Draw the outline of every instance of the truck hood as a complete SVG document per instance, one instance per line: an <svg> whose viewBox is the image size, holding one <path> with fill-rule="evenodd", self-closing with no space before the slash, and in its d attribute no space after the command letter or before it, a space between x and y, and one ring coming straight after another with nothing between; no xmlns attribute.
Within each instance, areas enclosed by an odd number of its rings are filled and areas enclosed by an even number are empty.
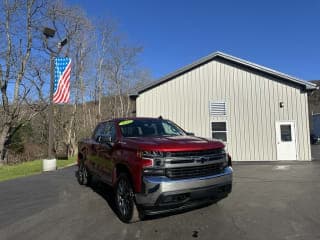
<svg viewBox="0 0 320 240"><path fill-rule="evenodd" d="M192 136L173 136L167 137L161 136L163 137L140 137L124 138L123 141L124 144L143 150L162 151L192 151L212 149L223 148L225 145L221 142L217 140L211 140L203 138Z"/></svg>

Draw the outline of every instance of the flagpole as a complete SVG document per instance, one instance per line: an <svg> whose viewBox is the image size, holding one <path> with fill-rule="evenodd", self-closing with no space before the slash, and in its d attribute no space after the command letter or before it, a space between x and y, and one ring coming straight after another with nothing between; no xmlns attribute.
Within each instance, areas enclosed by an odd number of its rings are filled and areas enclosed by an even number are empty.
<svg viewBox="0 0 320 240"><path fill-rule="evenodd" d="M49 126L48 133L48 154L47 159L43 159L43 171L49 171L56 170L56 160L55 155L53 151L54 147L54 125L53 127L54 121L54 108L53 103L54 85L55 57L58 56L63 46L67 44L68 41L66 37L63 41L62 41L58 43L58 50L57 52L52 49L48 46L48 38L53 38L55 34L56 30L46 27L43 29L43 33L45 37L44 41L44 45L50 52L50 90L49 109L48 118L49 116L48 122Z"/></svg>
<svg viewBox="0 0 320 240"><path fill-rule="evenodd" d="M49 123L48 150L48 159L52 159L54 158L53 147L53 140L54 134L53 121L54 115L53 100L54 82L54 57L55 57L53 52L51 52L50 55L50 94L49 113Z"/></svg>

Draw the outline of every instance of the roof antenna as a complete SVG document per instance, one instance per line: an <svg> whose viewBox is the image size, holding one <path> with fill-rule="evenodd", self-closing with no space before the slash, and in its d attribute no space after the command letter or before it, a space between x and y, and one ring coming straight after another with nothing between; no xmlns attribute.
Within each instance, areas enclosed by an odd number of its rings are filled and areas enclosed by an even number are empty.
<svg viewBox="0 0 320 240"><path fill-rule="evenodd" d="M157 118L162 119L163 119L161 115Z"/></svg>

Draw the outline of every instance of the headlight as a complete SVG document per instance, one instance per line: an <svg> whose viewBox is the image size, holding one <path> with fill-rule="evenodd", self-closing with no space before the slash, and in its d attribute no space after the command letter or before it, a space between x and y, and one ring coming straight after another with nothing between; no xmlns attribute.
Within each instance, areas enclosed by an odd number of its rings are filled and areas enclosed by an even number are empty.
<svg viewBox="0 0 320 240"><path fill-rule="evenodd" d="M138 155L142 160L143 164L142 164L144 168L147 167L163 167L164 165L164 153L159 151L140 151L139 153L138 151Z"/></svg>
<svg viewBox="0 0 320 240"><path fill-rule="evenodd" d="M141 153L141 157L144 158L151 158L162 157L163 155L163 153L159 151L142 151Z"/></svg>
<svg viewBox="0 0 320 240"><path fill-rule="evenodd" d="M219 151L220 154L226 154L225 148L221 148Z"/></svg>
<svg viewBox="0 0 320 240"><path fill-rule="evenodd" d="M164 165L164 153L159 151L141 151L139 155L142 160L143 170L143 175L148 176L164 176L165 174L165 170L163 169Z"/></svg>
<svg viewBox="0 0 320 240"><path fill-rule="evenodd" d="M224 160L222 165L223 167L224 168L228 166L228 155L225 150L224 147L222 150L221 148L219 152L222 156L223 154L223 160Z"/></svg>

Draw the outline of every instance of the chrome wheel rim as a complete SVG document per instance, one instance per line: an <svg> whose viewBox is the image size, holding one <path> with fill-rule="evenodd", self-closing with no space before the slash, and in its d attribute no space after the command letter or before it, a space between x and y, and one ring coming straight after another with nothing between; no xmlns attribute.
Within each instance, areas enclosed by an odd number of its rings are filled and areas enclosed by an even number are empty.
<svg viewBox="0 0 320 240"><path fill-rule="evenodd" d="M118 184L117 193L117 201L119 210L121 215L125 217L126 217L130 214L131 208L132 199L131 198L131 189L128 182L126 180L122 179L120 179Z"/></svg>
<svg viewBox="0 0 320 240"><path fill-rule="evenodd" d="M78 175L79 173L79 178L80 182L84 182L87 176L86 167L85 169L84 164L80 164L79 168L79 172Z"/></svg>

